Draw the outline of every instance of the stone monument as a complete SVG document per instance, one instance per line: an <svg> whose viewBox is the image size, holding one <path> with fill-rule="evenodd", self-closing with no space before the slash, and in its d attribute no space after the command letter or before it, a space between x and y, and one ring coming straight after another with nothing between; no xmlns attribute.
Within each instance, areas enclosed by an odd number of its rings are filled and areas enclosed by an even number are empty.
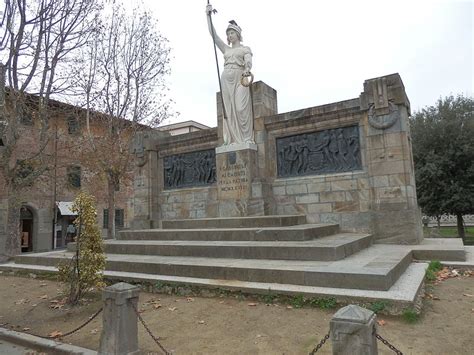
<svg viewBox="0 0 474 355"><path fill-rule="evenodd" d="M252 84L254 143L248 142L225 144L224 109L220 93L216 94L218 127L178 136L154 136L150 134L133 148L137 158L135 181L135 214L132 228L161 227L161 220L272 215L305 215L308 223L336 223L344 231L373 233L376 242L418 244L422 239L421 217L417 202L409 126L408 121L410 106L401 78L397 73L365 81L363 91L359 97L339 102L278 114L277 109L277 92L261 81Z"/></svg>

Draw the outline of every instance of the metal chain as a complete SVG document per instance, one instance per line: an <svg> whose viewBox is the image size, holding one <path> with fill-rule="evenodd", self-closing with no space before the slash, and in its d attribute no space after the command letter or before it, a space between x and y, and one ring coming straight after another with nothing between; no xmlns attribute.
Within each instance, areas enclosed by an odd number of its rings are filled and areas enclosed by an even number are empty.
<svg viewBox="0 0 474 355"><path fill-rule="evenodd" d="M131 301L130 302L138 318L144 327L145 329L155 342L164 353L166 355L172 355L172 353L168 351L162 346L157 337L154 336L149 328L144 321L137 309L135 304Z"/></svg>
<svg viewBox="0 0 474 355"><path fill-rule="evenodd" d="M309 354L309 355L313 355L318 351L319 351L329 338L330 337L330 333L328 330L328 332L316 346Z"/></svg>
<svg viewBox="0 0 474 355"><path fill-rule="evenodd" d="M78 331L94 320L98 315L102 312L103 308L100 308L99 310L86 321L82 324L76 328L64 334L60 333L54 336L46 336L38 335L31 333L26 333L31 335L46 339L53 339L65 337L70 335Z"/></svg>
<svg viewBox="0 0 474 355"><path fill-rule="evenodd" d="M374 331L374 333L375 337L379 340L385 345L388 347L398 355L403 355L403 353L390 343L380 335Z"/></svg>

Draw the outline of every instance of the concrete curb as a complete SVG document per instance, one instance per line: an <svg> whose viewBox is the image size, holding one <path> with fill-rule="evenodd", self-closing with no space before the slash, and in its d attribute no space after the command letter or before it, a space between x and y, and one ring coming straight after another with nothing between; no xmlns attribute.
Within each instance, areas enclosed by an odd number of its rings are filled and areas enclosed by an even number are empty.
<svg viewBox="0 0 474 355"><path fill-rule="evenodd" d="M56 354L61 355L74 354L95 355L98 353L92 350L72 345L66 344L53 340L41 338L33 335L10 330L4 328L0 328L0 340L4 340L8 342L38 351L45 352L49 354Z"/></svg>

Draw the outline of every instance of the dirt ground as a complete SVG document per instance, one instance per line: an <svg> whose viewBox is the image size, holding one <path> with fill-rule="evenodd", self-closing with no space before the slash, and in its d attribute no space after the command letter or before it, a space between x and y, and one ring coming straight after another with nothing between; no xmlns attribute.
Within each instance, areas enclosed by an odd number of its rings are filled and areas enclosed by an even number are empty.
<svg viewBox="0 0 474 355"><path fill-rule="evenodd" d="M267 305L258 300L227 297L204 298L200 297L183 297L141 292L139 306L142 316L156 335L162 338L162 346L176 354L308 354L328 330L330 319L337 309L325 310L313 308L293 308L287 304L275 304ZM378 319L385 322L377 331L405 354L474 354L474 276L470 277L457 277L447 279L435 285L428 285L422 313L418 322L409 325L400 317L378 315ZM2 273L0 277L0 326L36 334L45 335L58 331L64 333L75 328L102 307L98 293L81 306L71 308L57 303L61 285L54 281L12 276ZM98 349L102 322L100 315L80 331L62 339L66 342L92 349ZM158 353L158 349L144 329L139 324L139 343L142 350ZM379 341L378 345L380 354L394 354ZM331 345L329 341L318 353L332 354Z"/></svg>

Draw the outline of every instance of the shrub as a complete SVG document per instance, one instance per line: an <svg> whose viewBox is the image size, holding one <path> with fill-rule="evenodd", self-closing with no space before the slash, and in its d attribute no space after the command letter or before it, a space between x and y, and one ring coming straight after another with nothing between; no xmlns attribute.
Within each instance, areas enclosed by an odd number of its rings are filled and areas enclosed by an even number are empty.
<svg viewBox="0 0 474 355"><path fill-rule="evenodd" d="M299 295L293 297L290 302L293 307L296 308L301 308L305 305L306 301L303 295L299 294Z"/></svg>
<svg viewBox="0 0 474 355"><path fill-rule="evenodd" d="M377 314L385 310L389 304L389 302L383 300L372 302L369 308L372 311Z"/></svg>
<svg viewBox="0 0 474 355"><path fill-rule="evenodd" d="M431 260L428 266L428 269L433 271L434 272L440 271L442 269L442 265L440 261L436 260L433 260L432 262Z"/></svg>
<svg viewBox="0 0 474 355"><path fill-rule="evenodd" d="M416 323L419 319L419 314L412 308L408 308L403 311L402 316L403 320L408 323L413 324L411 323Z"/></svg>
<svg viewBox="0 0 474 355"><path fill-rule="evenodd" d="M76 253L70 261L61 263L59 267L59 280L66 284L66 290L69 304L77 304L84 294L88 292L95 287L101 288L105 285L103 281L103 271L105 267L105 258L101 235L97 223L96 217L97 215L94 198L87 193L81 192L76 198L71 209L78 215L74 222L78 233L76 239Z"/></svg>

